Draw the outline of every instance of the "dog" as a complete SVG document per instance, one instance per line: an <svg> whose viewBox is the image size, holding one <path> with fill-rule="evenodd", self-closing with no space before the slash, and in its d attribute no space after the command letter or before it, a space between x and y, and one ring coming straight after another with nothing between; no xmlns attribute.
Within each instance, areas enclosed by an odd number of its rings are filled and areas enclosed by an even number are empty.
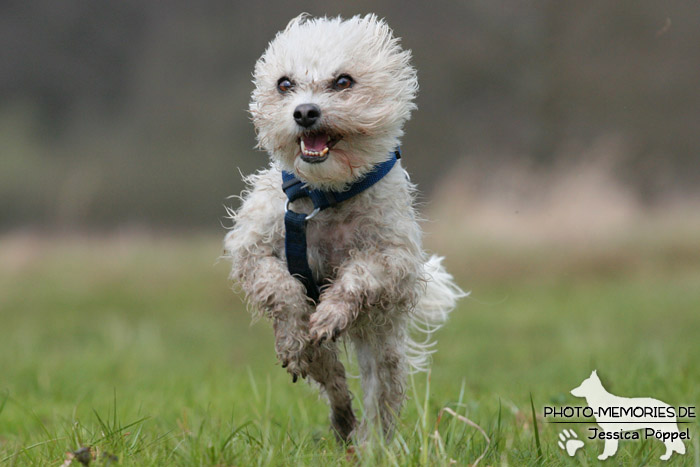
<svg viewBox="0 0 700 467"><path fill-rule="evenodd" d="M662 440L666 448L665 452L659 459L668 460L674 452L685 454L685 446L681 438L681 434L676 423L675 413L670 405L658 400L650 398L627 398L613 395L604 388L595 369L588 378L570 392L573 396L585 398L588 405L593 411L596 421L604 433L597 436L605 439L604 452L597 458L603 461L617 452L619 438L629 439L622 433L629 431L644 429L646 438L648 430L653 436Z"/></svg>
<svg viewBox="0 0 700 467"><path fill-rule="evenodd" d="M249 109L256 131L259 148L270 154L271 166L245 178L248 189L242 193L240 209L228 211L234 225L224 238L224 254L232 263L231 279L241 288L256 317L263 315L272 320L277 358L293 379L311 377L327 397L330 406L332 428L339 441L364 440L375 430L390 438L406 395L407 372L427 368L434 343L427 338L416 340L414 331L430 334L442 325L460 297L465 295L442 266L442 257L428 256L421 246L421 232L414 204L416 190L402 166L398 146L405 122L410 118L418 88L416 71L411 64L411 52L403 49L386 22L371 14L349 18L312 18L305 14L295 18L276 35L254 67L254 88ZM352 344L357 355L363 392L364 418L359 425L353 411L344 368L338 356L339 339Z"/></svg>

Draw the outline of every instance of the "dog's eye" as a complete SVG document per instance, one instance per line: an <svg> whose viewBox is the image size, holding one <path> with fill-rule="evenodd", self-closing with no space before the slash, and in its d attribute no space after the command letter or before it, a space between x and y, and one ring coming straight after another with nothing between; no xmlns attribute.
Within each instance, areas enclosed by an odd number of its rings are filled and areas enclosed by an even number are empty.
<svg viewBox="0 0 700 467"><path fill-rule="evenodd" d="M294 83L287 77L283 77L278 80L277 84L277 88L280 93L284 94L288 92L294 87Z"/></svg>
<svg viewBox="0 0 700 467"><path fill-rule="evenodd" d="M338 91L342 90L347 89L353 86L354 80L348 74L343 74L338 77L334 82L332 86L334 90L338 90Z"/></svg>

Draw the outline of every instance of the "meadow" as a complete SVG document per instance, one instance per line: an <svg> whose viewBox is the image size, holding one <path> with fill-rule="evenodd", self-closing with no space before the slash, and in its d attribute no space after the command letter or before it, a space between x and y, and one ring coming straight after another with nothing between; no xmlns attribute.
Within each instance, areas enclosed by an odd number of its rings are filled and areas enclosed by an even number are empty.
<svg viewBox="0 0 700 467"><path fill-rule="evenodd" d="M697 405L700 400L700 252L697 230L616 236L590 243L514 243L492 238L464 238L432 242L432 248L448 254L447 265L464 288L471 291L441 331L431 373L414 375L397 435L389 444L375 443L349 450L337 444L330 433L326 405L305 382L294 384L275 361L270 326L263 321L253 325L241 299L231 292L227 277L229 264L216 260L221 251L220 237L207 235L126 234L54 236L12 234L0 238L0 465L63 465L68 453L87 446L96 458L90 465L469 465L485 453L478 465L597 465L604 442L587 439L587 424L555 425L543 417L543 407L585 404L568 393L596 368L609 391L622 396L651 396L675 405ZM658 441L622 441L611 465L659 465L664 446ZM666 464L700 466L699 423L693 418L685 456L676 455ZM558 435L564 426L575 430L586 445L572 458L557 446ZM357 410L361 412L358 379L351 379ZM481 427L490 441L467 420ZM350 373L358 374L350 360Z"/></svg>

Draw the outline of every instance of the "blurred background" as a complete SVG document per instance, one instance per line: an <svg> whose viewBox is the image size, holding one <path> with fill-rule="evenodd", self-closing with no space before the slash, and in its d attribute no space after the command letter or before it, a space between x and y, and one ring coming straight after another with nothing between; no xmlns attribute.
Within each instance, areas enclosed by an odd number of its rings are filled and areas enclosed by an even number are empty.
<svg viewBox="0 0 700 467"><path fill-rule="evenodd" d="M431 380L430 417L449 403L493 434L506 426L484 463L524 465L533 459L530 405L577 403L567 392L597 368L610 391L622 395L650 395L675 405L698 405L700 391L700 225L700 3L682 0L466 1L363 0L336 6L327 1L105 1L5 0L0 2L0 460L24 465L59 465L67 450L90 444L142 465L244 465L279 458L327 434L327 413L308 386L293 385L277 365L269 325L252 326L242 301L230 291L228 262L217 261L227 221L224 205L237 207L242 175L268 165L267 155L255 150L255 135L247 113L253 66L276 32L303 10L317 16L374 12L385 18L412 53L422 87L402 145L405 166L419 187L427 249L445 255L448 269L472 296L463 300L440 335ZM448 446L449 455L463 465L474 462L482 447L456 440ZM621 444L620 462L634 464L662 443ZM110 412L126 424L137 420L145 426L106 440L102 434ZM556 446L556 425L540 426L551 465L563 457ZM250 422L276 442L257 445L241 426ZM420 413L409 403L401 430L407 440ZM596 457L596 443L589 443L589 459Z"/></svg>
<svg viewBox="0 0 700 467"><path fill-rule="evenodd" d="M254 63L275 33L302 10L315 15L349 15L372 11L386 18L406 47L413 51L421 87L417 111L409 123L403 143L406 165L431 206L437 205L474 224L543 221L548 209L570 224L572 217L606 222L619 221L649 209L683 204L697 198L700 179L700 31L698 2L639 0L608 1L464 2L367 1L332 8L327 2L249 2L207 1L203 2L131 0L106 2L36 0L31 2L8 0L0 4L0 230L74 231L131 227L218 230L226 197L241 192L240 176L267 164L267 155L254 150L254 132L246 112Z"/></svg>

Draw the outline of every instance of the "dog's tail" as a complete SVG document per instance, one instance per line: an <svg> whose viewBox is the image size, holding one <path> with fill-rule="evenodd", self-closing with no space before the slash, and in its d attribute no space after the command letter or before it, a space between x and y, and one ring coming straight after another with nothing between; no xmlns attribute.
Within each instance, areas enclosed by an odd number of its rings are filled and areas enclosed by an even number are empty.
<svg viewBox="0 0 700 467"><path fill-rule="evenodd" d="M412 371L427 371L431 354L435 352L435 343L431 338L433 333L441 327L446 321L450 312L454 309L459 299L468 295L460 287L455 284L452 276L446 271L442 265L443 258L433 255L424 265L423 279L420 283L421 295L410 317L410 332L407 342L407 357Z"/></svg>

